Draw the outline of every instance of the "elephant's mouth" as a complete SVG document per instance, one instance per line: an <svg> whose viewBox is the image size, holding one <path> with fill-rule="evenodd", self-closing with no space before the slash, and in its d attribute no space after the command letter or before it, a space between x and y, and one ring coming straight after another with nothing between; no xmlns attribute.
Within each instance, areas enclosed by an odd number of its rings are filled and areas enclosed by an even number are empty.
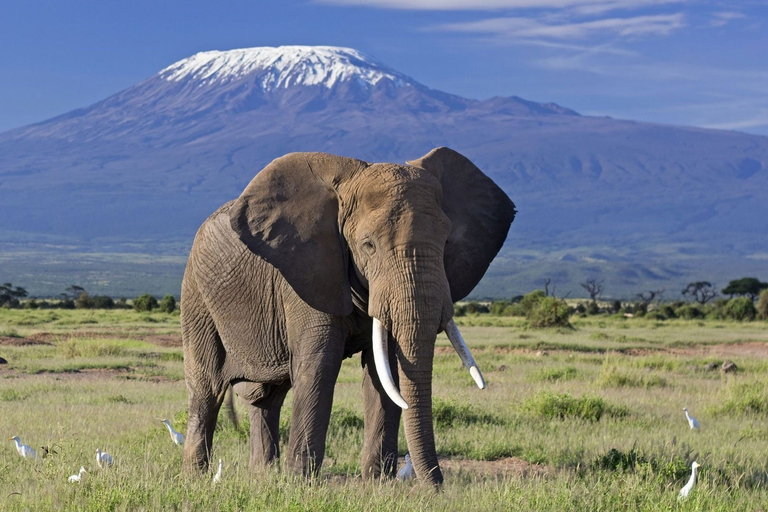
<svg viewBox="0 0 768 512"><path fill-rule="evenodd" d="M374 316L373 321L373 337L372 341L375 365L377 373L383 388L392 401L403 409L408 409L408 404L403 398L392 376L387 353L388 333L387 328ZM483 377L460 332L453 319L447 322L445 329L446 334L463 363L480 389L484 389L486 385Z"/></svg>

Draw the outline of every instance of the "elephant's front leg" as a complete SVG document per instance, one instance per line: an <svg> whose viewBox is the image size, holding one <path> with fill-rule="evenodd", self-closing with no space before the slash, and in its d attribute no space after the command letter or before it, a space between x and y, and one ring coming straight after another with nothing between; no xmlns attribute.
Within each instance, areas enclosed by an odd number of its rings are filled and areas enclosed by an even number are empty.
<svg viewBox="0 0 768 512"><path fill-rule="evenodd" d="M374 479L382 477L394 477L397 468L398 446L397 440L401 414L401 410L387 395L382 387L375 368L372 349L368 348L362 352L363 378L364 422L364 443L361 464L363 479ZM395 355L395 343L389 343L389 359L392 376L397 385L398 379L397 361Z"/></svg>
<svg viewBox="0 0 768 512"><path fill-rule="evenodd" d="M342 357L342 349L325 346L323 351L294 354L291 364L291 370L293 390L293 403L288 453L285 466L296 472L300 472L306 476L317 475L322 465L325 452L326 437L331 414L334 388L341 365Z"/></svg>

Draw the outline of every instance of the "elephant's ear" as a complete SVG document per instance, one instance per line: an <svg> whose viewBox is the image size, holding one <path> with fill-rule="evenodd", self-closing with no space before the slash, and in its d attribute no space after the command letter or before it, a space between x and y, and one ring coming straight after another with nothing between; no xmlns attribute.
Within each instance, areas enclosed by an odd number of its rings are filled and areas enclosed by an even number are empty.
<svg viewBox="0 0 768 512"><path fill-rule="evenodd" d="M445 147L434 149L421 158L407 163L434 173L440 181L443 189L442 209L451 220L452 230L445 247L444 258L446 274L450 285L453 302L463 299L473 290L502 246L516 213L515 205L499 187L467 158L455 151Z"/></svg>
<svg viewBox="0 0 768 512"><path fill-rule="evenodd" d="M358 160L320 153L292 153L274 160L256 175L230 209L230 220L232 228L251 251L277 268L299 297L315 309L331 314L346 315L353 311L348 276L347 248L339 228L339 203L335 187L349 175L367 164Z"/></svg>

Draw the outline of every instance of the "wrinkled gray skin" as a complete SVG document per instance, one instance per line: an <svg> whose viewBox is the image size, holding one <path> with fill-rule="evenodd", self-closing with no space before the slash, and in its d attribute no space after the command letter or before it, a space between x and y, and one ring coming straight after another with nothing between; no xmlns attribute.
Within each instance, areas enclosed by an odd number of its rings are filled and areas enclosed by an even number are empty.
<svg viewBox="0 0 768 512"><path fill-rule="evenodd" d="M364 478L393 476L397 463L397 435L401 412L382 389L375 367L371 347L372 316L377 317L390 333L388 349L392 373L409 408L403 412L406 439L417 477L438 486L443 479L436 455L432 417L432 372L435 338L453 316L453 302L466 296L475 286L502 245L515 214L514 205L503 192L465 157L447 148L439 148L409 165L376 164L320 153L294 153L274 160L252 180L239 198L225 205L208 218L197 233L185 272L182 289L182 327L186 381L189 394L189 421L183 460L185 470L207 470L216 418L229 383L250 408L251 468L262 467L279 457L278 432L280 409L288 390L293 387L293 404L286 466L305 475L316 473L322 465L335 383L343 358L362 352L365 437L361 464Z"/></svg>

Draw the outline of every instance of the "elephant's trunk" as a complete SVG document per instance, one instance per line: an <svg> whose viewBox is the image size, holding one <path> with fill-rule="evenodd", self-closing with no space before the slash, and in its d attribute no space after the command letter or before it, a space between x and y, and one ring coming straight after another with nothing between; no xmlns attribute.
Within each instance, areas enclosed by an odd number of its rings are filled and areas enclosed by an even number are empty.
<svg viewBox="0 0 768 512"><path fill-rule="evenodd" d="M442 254L418 254L414 252L398 259L393 266L397 268L397 277L379 288L376 281L371 282L371 300L369 304L369 314L380 321L391 333L397 345L397 355L399 366L400 393L408 407L403 413L406 439L416 475L424 481L439 485L444 480L438 464L433 429L432 406L432 376L435 340L438 333L452 317L453 309L448 284L444 273Z"/></svg>

